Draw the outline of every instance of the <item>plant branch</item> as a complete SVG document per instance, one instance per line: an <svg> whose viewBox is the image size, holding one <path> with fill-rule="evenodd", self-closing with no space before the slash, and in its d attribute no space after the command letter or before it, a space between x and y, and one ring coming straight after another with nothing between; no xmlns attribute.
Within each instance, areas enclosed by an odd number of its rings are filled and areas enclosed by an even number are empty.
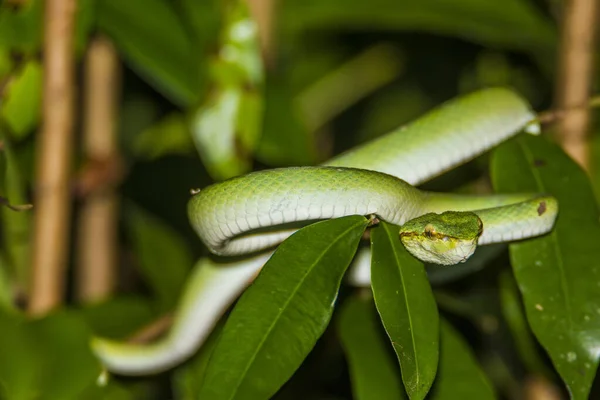
<svg viewBox="0 0 600 400"><path fill-rule="evenodd" d="M587 103L591 88L595 31L596 7L597 0L570 0L565 3L561 45L561 50L559 56L559 73L556 86L555 106L558 110L577 108L564 115L558 122L557 136L565 151L587 170L589 166L589 156L587 142L587 134L590 121L590 112L589 108L581 106Z"/></svg>
<svg viewBox="0 0 600 400"><path fill-rule="evenodd" d="M273 41L274 37L273 32L273 20L275 4L275 0L247 0L250 11L258 27L259 38L264 62L266 66L272 65L273 60L274 45Z"/></svg>
<svg viewBox="0 0 600 400"><path fill-rule="evenodd" d="M42 128L38 139L35 193L35 212L33 246L31 294L29 302L29 312L36 315L46 313L59 305L63 300L65 267L68 260L68 233L70 225L70 206L69 177L73 137L74 101L74 49L73 40L76 5L76 0L46 0L45 5L44 26L44 74Z"/></svg>
<svg viewBox="0 0 600 400"><path fill-rule="evenodd" d="M112 291L115 285L117 252L118 210L118 199L114 190L115 180L96 179L82 192L88 196L84 199L80 212L78 232L76 287L76 297L83 302L95 302L106 298ZM106 175L105 171L114 169L114 165L119 163L117 159L116 131L115 127L119 84L119 71L116 50L108 39L100 37L92 41L88 50L85 68L85 91L84 108L83 151L89 163L96 167L85 170L101 170L95 174L87 173L86 177Z"/></svg>
<svg viewBox="0 0 600 400"><path fill-rule="evenodd" d="M132 335L128 340L128 342L133 343L148 343L152 341L166 333L173 323L173 314L165 314L152 322L143 327Z"/></svg>

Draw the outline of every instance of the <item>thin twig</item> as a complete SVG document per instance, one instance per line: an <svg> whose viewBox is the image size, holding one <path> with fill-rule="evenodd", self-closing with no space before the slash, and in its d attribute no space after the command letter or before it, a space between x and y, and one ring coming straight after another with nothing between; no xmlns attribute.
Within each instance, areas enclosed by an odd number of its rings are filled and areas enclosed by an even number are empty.
<svg viewBox="0 0 600 400"><path fill-rule="evenodd" d="M117 250L118 200L111 181L100 180L99 184L88 184L89 188L83 192L88 196L84 199L80 212L78 235L76 275L76 294L78 299L84 302L95 302L106 298L112 291L115 285ZM83 149L89 164L96 165L96 169L111 170L117 158L116 134L115 128L119 80L119 72L117 54L112 44L107 38L98 37L91 42L87 55L85 73L84 123Z"/></svg>
<svg viewBox="0 0 600 400"><path fill-rule="evenodd" d="M572 112L577 111L584 109L592 109L600 107L600 95L590 97L587 101L580 105L561 109L552 109L544 111L538 113L536 120L542 124L551 124L556 123L560 120L565 118L568 114Z"/></svg>
<svg viewBox="0 0 600 400"><path fill-rule="evenodd" d="M67 254L69 239L70 211L69 175L71 163L74 109L74 68L73 39L76 5L76 0L47 0L45 4L44 55L43 125L38 140L37 177L34 203L36 207L33 244L31 297L29 303L29 311L33 314L43 314L58 306L62 302L64 289L64 272L68 259Z"/></svg>
<svg viewBox="0 0 600 400"><path fill-rule="evenodd" d="M570 0L565 3L560 56L559 54L559 73L557 81L555 105L557 109L561 110L579 107L578 109L571 111L558 121L558 138L567 152L587 170L589 166L589 155L587 141L587 135L590 119L590 112L588 108L580 106L586 103L590 94L592 79L593 55L594 46L596 9L597 0Z"/></svg>
<svg viewBox="0 0 600 400"><path fill-rule="evenodd" d="M171 326L173 322L173 314L165 314L147 325L143 327L138 331L133 334L128 340L128 342L133 343L147 343L152 341L163 335Z"/></svg>
<svg viewBox="0 0 600 400"><path fill-rule="evenodd" d="M10 203L8 199L2 196L0 196L0 206L5 206L10 209L17 212L29 210L34 207L33 206L32 204L26 204L14 205Z"/></svg>

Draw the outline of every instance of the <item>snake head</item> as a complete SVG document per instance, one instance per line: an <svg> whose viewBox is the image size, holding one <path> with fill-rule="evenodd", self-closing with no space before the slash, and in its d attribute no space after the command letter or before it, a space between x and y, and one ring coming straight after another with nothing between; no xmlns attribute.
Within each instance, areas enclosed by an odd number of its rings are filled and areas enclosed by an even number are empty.
<svg viewBox="0 0 600 400"><path fill-rule="evenodd" d="M400 238L406 249L415 257L425 262L446 265L452 265L464 262L474 253L479 238L484 229L481 219L475 214L471 212L459 212L449 211L441 214L429 213L413 219L405 223L400 229Z"/></svg>

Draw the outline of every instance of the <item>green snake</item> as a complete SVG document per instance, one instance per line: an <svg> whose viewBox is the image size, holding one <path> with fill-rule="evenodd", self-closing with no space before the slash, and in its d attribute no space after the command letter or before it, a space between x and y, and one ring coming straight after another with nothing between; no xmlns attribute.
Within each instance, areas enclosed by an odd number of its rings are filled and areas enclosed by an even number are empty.
<svg viewBox="0 0 600 400"><path fill-rule="evenodd" d="M289 237L298 227L314 221L352 215L372 216L400 226L399 235L406 248L423 261L449 265L464 261L474 252L477 245L520 240L546 233L552 229L558 212L558 204L553 197L541 194L481 195L464 195L426 192L413 187L473 158L524 129L531 133L539 132L536 117L525 100L512 91L501 88L492 88L473 93L446 103L411 124L340 155L321 166L285 168L255 172L215 184L195 192L189 203L188 211L191 224L210 251L221 256L251 255L222 265L207 258L199 261L189 281L169 333L156 342L143 345L94 338L92 348L109 371L130 375L139 375L162 371L176 365L192 355L204 341L222 314L258 273L273 252L264 252ZM368 264L356 268L369 268Z"/></svg>

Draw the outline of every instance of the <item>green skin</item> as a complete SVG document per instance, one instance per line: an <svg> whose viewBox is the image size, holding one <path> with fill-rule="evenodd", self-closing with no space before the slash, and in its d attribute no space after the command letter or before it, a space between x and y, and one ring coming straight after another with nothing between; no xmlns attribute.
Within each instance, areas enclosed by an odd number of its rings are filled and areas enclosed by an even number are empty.
<svg viewBox="0 0 600 400"><path fill-rule="evenodd" d="M480 218L473 212L462 212L448 211L441 214L429 213L413 219L404 224L400 229L400 239L409 252L426 262L447 265L453 265L467 260L474 252L477 246L477 242L483 231L483 224Z"/></svg>

